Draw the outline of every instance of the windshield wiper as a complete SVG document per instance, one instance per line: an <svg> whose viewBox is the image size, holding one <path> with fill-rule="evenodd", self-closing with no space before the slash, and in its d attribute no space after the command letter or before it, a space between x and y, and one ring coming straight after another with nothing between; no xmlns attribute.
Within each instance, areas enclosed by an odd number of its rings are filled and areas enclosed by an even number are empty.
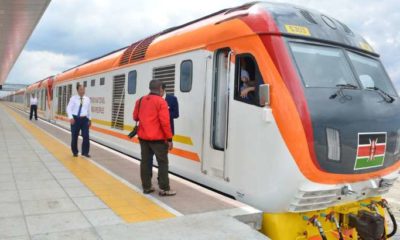
<svg viewBox="0 0 400 240"><path fill-rule="evenodd" d="M338 84L335 86L340 88L333 94L329 97L329 99L333 99L337 97L338 96L344 96L343 91L343 89L355 89L359 88L355 85L347 83L348 84Z"/></svg>
<svg viewBox="0 0 400 240"><path fill-rule="evenodd" d="M385 101L389 103L391 103L395 101L395 99L390 95L383 90L377 87L367 87L367 89L373 90L377 92L384 100Z"/></svg>
<svg viewBox="0 0 400 240"><path fill-rule="evenodd" d="M337 84L336 87L345 88L353 89L357 89L358 87L355 85L347 83L348 84Z"/></svg>

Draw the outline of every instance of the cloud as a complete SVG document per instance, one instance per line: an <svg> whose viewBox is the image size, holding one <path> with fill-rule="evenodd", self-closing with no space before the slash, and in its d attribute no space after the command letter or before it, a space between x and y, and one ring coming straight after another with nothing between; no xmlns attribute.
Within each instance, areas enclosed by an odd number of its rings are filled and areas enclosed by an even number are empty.
<svg viewBox="0 0 400 240"><path fill-rule="evenodd" d="M184 23L230 6L230 7L241 4L244 0L194 1L173 0L167 1L158 0L148 1L122 1L100 0L70 0L66 1L58 0L53 0L50 5L28 44L27 49L34 50L40 50L55 51L70 54L78 54L83 57L90 58L101 55L107 52L129 45L134 42L145 37L163 30L170 27Z"/></svg>
<svg viewBox="0 0 400 240"><path fill-rule="evenodd" d="M27 45L26 50L31 54L29 59L21 60L28 55L23 54L15 66L21 73L28 72L35 72L35 66L45 64L41 62L35 62L35 53L48 52L56 56L65 56L65 61L75 62L67 58L82 59L82 61L102 55L108 52L128 45L138 40L167 28L181 24L209 14L216 11L248 2L248 0L203 0L199 1L177 0L164 1L160 0L138 1L121 0L117 1L109 0L53 0ZM346 24L354 31L364 36L381 56L383 62L396 86L400 89L400 53L400 33L398 29L400 22L400 15L397 11L398 0L354 0L350 1L346 0L325 1L317 0L274 0L280 2L286 2L316 10L338 19ZM52 67L62 70L69 67L65 62L60 61L61 66L56 66L56 62L49 63ZM34 81L46 77L47 73L34 80L32 76L29 81ZM8 81L15 81L17 76L11 74ZM27 62L32 61L24 67L19 66L20 62Z"/></svg>
<svg viewBox="0 0 400 240"><path fill-rule="evenodd" d="M199 1L186 1L178 0L164 1L158 0L154 1L122 1L100 0L53 0L43 16L7 79L7 83L31 83L62 71L87 60L128 45L140 39L173 26L179 25L227 7L239 5L246 1L240 0L221 0L212 4L205 4L211 0Z"/></svg>
<svg viewBox="0 0 400 240"><path fill-rule="evenodd" d="M76 65L84 61L79 56L71 55L59 54L47 51L32 51L24 50L21 54L14 67L10 73L8 78L7 83L13 83L26 84L35 82L49 76L54 75L63 71L64 70Z"/></svg>

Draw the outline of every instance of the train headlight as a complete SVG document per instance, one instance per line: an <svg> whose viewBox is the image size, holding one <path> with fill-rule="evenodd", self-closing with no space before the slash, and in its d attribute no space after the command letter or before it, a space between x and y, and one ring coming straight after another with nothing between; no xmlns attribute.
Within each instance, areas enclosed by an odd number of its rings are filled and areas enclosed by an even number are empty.
<svg viewBox="0 0 400 240"><path fill-rule="evenodd" d="M394 153L395 155L399 153L400 151L400 129L398 130L397 131L397 135L395 148Z"/></svg>
<svg viewBox="0 0 400 240"><path fill-rule="evenodd" d="M328 159L336 161L339 161L340 159L340 135L338 130L330 128L326 128L327 141L328 153Z"/></svg>

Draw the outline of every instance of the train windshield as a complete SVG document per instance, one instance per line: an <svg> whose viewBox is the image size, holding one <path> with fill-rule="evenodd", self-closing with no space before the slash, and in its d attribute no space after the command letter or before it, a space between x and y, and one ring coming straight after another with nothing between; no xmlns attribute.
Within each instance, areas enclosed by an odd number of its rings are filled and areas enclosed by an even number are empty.
<svg viewBox="0 0 400 240"><path fill-rule="evenodd" d="M336 88L338 84L349 84L358 86L358 84L343 51L338 48L319 46L307 44L291 43L290 45L297 67L306 87L332 87Z"/></svg>
<svg viewBox="0 0 400 240"><path fill-rule="evenodd" d="M364 89L377 88L392 96L398 96L393 86L381 63L377 60L363 55L352 52L339 48L292 42L290 46L293 57L305 86L308 87L326 87L333 88L342 85L352 85ZM353 73L352 66L355 72Z"/></svg>
<svg viewBox="0 0 400 240"><path fill-rule="evenodd" d="M349 52L349 57L351 61L360 80L360 81L364 88L372 87L376 87L380 89L393 96L397 96L396 92L391 82L383 68L381 63L374 59L361 55L355 53Z"/></svg>

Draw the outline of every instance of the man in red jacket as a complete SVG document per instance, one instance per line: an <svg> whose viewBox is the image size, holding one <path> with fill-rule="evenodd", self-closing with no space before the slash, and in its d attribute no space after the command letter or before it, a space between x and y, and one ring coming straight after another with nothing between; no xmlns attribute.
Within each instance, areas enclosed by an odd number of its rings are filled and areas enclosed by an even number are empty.
<svg viewBox="0 0 400 240"><path fill-rule="evenodd" d="M141 148L141 176L143 191L146 195L156 190L152 187L151 178L151 169L148 167L151 151L155 154L159 166L158 177L160 190L159 194L162 196L171 196L176 194L176 192L170 189L168 173L168 150L171 150L173 146L172 141L172 134L170 122L170 117L167 102L161 97L162 89L162 82L158 80L152 80L149 85L150 90L150 94L144 96L136 102L133 114L134 120L139 122L138 135Z"/></svg>

